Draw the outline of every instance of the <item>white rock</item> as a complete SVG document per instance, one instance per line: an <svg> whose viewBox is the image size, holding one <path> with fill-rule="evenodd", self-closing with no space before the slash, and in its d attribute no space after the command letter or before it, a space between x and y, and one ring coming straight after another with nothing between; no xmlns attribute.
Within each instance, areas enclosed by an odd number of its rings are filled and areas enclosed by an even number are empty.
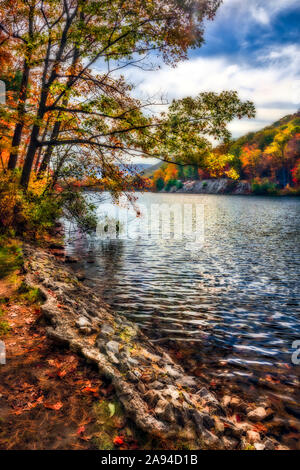
<svg viewBox="0 0 300 470"><path fill-rule="evenodd" d="M249 412L248 415L247 415L250 420L255 421L261 421L265 419L267 415L265 408L261 407L259 407Z"/></svg>
<svg viewBox="0 0 300 470"><path fill-rule="evenodd" d="M119 343L115 341L109 341L106 345L106 350L115 354L118 354L119 352Z"/></svg>
<svg viewBox="0 0 300 470"><path fill-rule="evenodd" d="M248 441L252 444L257 443L255 442L260 442L261 438L260 439L260 434L257 432L252 430L248 430L246 436Z"/></svg>
<svg viewBox="0 0 300 470"><path fill-rule="evenodd" d="M256 443L258 442L254 443L254 446L255 450L260 451L266 450L265 449L265 447L263 443Z"/></svg>

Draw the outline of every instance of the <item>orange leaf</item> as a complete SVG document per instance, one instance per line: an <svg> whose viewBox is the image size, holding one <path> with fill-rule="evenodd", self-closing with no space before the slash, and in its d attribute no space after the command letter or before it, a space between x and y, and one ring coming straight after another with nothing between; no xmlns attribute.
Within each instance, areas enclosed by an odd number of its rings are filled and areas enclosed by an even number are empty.
<svg viewBox="0 0 300 470"><path fill-rule="evenodd" d="M113 443L118 446L120 446L124 444L124 441L122 437L118 436L117 436L113 439Z"/></svg>
<svg viewBox="0 0 300 470"><path fill-rule="evenodd" d="M58 411L59 410L63 407L63 404L60 402L58 402L55 404L44 403L44 407L50 409Z"/></svg>
<svg viewBox="0 0 300 470"><path fill-rule="evenodd" d="M77 431L77 435L80 435L85 432L85 426L80 426Z"/></svg>
<svg viewBox="0 0 300 470"><path fill-rule="evenodd" d="M88 387L84 387L82 391L88 393L98 394L98 388Z"/></svg>
<svg viewBox="0 0 300 470"><path fill-rule="evenodd" d="M57 375L61 378L63 378L66 374L67 372L64 370L59 370L57 373Z"/></svg>

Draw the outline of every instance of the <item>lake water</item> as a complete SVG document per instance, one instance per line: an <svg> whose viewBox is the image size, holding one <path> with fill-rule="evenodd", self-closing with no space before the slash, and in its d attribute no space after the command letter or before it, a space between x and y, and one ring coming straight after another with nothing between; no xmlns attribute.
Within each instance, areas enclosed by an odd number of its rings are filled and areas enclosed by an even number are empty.
<svg viewBox="0 0 300 470"><path fill-rule="evenodd" d="M140 239L122 239L122 232L119 238L105 240L80 238L78 234L68 243L68 252L82 257L75 269L84 270L89 284L99 293L114 310L140 324L153 340L166 345L189 371L200 377L218 392L238 393L253 401L268 399L277 411L274 433L299 433L300 427L299 388L300 366L292 363L293 343L300 339L300 304L299 300L300 272L300 200L296 198L282 198L235 196L171 194L144 194L137 197L144 208L154 204L176 204L182 207L193 204L204 209L204 242L202 248L189 249L190 235L177 239L146 238L144 222L139 225ZM134 227L135 217L131 214L130 219Z"/></svg>

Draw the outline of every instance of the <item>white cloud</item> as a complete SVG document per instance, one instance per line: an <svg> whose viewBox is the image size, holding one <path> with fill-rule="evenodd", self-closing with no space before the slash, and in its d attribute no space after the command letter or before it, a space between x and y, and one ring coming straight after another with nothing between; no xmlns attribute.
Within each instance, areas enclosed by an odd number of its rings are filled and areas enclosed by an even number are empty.
<svg viewBox="0 0 300 470"><path fill-rule="evenodd" d="M236 63L231 63L229 58L222 57L216 58L207 58L199 57L180 63L175 69L164 65L159 71L142 73L135 71L131 77L133 82L138 83L136 92L141 96L166 95L169 99L187 96L194 96L203 91L237 90L241 99L254 101L257 109L257 116L255 121L243 120L232 123L230 127L235 136L260 128L271 123L285 115L295 112L299 106L299 80L297 76L298 62L300 55L300 49L295 46L280 49L268 50L265 57L259 59L265 64L258 68L254 66Z"/></svg>
<svg viewBox="0 0 300 470"><path fill-rule="evenodd" d="M249 15L255 21L264 25L272 24L271 23L272 18L279 14L281 11L286 10L285 11L298 5L300 1L296 0L248 0L244 1L238 0L223 0L223 4L220 8L218 12L218 16L225 16L232 15L236 18L240 16L244 18L245 16L249 18Z"/></svg>

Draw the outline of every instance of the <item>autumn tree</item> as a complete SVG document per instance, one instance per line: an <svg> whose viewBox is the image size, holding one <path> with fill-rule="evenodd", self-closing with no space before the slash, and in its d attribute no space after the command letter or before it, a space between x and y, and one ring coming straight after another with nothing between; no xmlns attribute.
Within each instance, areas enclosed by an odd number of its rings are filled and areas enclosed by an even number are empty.
<svg viewBox="0 0 300 470"><path fill-rule="evenodd" d="M254 144L252 145L245 145L242 150L240 157L241 162L243 171L248 178L252 179L259 175L259 169L261 165L262 153L260 149Z"/></svg>
<svg viewBox="0 0 300 470"><path fill-rule="evenodd" d="M28 99L26 83L27 68L38 84L39 94L35 107L30 109L32 119L31 134L22 172L21 183L25 189L28 184L32 168L39 148L43 147L48 156L42 160L42 171L48 166L53 147L69 145L96 149L118 153L124 145L127 135L139 132L147 123L140 110L143 104L136 102L133 108L130 94L124 94L123 82L115 78L117 70L131 64L141 64L145 55L161 56L165 62L172 63L185 58L189 47L199 47L203 41L203 20L212 19L221 0L194 1L176 0L160 1L144 0L116 1L109 0L101 2L77 0L28 1L20 0L25 20L21 20L16 11L6 17L3 11L1 18L1 28L8 36L12 47L18 47L24 62L23 73L24 84L20 89L19 105L17 138ZM49 115L52 124L44 139L43 130ZM92 66L101 64L103 71L95 77ZM13 145L11 167L13 167L18 145ZM80 132L78 123L84 119L84 127ZM93 119L97 119L97 125L90 126ZM71 124L77 123L73 134ZM4 2L10 6L12 2Z"/></svg>
<svg viewBox="0 0 300 470"><path fill-rule="evenodd" d="M283 187L292 182L291 171L294 158L294 155L291 149L288 152L288 147L289 143L293 138L297 132L298 128L291 123L287 126L281 127L274 138L273 142L265 149L264 154L270 158L270 164L272 175L275 180L276 176L276 172L282 168L283 178Z"/></svg>

